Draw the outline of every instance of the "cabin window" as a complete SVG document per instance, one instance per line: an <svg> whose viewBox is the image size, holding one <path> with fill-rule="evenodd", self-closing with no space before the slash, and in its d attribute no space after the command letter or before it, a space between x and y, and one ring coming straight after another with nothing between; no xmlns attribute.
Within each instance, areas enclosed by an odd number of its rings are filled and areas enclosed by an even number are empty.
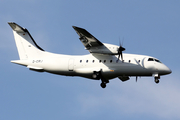
<svg viewBox="0 0 180 120"><path fill-rule="evenodd" d="M86 63L88 63L88 60L86 60Z"/></svg>
<svg viewBox="0 0 180 120"><path fill-rule="evenodd" d="M131 61L132 60L129 60L129 64Z"/></svg>
<svg viewBox="0 0 180 120"><path fill-rule="evenodd" d="M80 63L82 63L82 60L80 60Z"/></svg>
<svg viewBox="0 0 180 120"><path fill-rule="evenodd" d="M99 63L101 63L101 60L99 60Z"/></svg>
<svg viewBox="0 0 180 120"><path fill-rule="evenodd" d="M106 61L107 60L104 60L104 64Z"/></svg>
<svg viewBox="0 0 180 120"><path fill-rule="evenodd" d="M110 60L110 63L112 63L112 60Z"/></svg>
<svg viewBox="0 0 180 120"><path fill-rule="evenodd" d="M140 60L137 61L140 62Z"/></svg>
<svg viewBox="0 0 180 120"><path fill-rule="evenodd" d="M95 61L96 60L91 61L94 63Z"/></svg>

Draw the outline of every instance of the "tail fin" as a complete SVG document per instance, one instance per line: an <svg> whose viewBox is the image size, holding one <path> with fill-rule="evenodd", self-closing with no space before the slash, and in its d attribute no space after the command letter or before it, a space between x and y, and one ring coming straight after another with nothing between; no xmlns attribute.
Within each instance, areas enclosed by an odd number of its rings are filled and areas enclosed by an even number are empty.
<svg viewBox="0 0 180 120"><path fill-rule="evenodd" d="M23 60L31 58L39 57L40 55L44 50L36 44L36 43L30 34L27 29L23 28L17 24L12 22L10 22L8 23L13 30L13 32L15 40L19 55L21 61L22 60Z"/></svg>

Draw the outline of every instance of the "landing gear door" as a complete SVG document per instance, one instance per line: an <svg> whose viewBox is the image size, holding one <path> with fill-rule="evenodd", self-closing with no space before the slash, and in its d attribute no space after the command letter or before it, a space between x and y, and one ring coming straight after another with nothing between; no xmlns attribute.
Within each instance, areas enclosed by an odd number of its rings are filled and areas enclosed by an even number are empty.
<svg viewBox="0 0 180 120"><path fill-rule="evenodd" d="M69 59L68 67L69 71L73 71L74 67L74 59Z"/></svg>

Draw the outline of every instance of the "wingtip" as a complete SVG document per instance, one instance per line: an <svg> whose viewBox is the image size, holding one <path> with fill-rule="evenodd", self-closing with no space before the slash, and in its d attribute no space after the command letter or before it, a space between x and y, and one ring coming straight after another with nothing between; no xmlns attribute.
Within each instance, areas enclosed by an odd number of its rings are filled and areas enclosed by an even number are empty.
<svg viewBox="0 0 180 120"><path fill-rule="evenodd" d="M71 26L75 29L78 27L75 26Z"/></svg>
<svg viewBox="0 0 180 120"><path fill-rule="evenodd" d="M14 22L6 22L10 25L11 24L17 24Z"/></svg>
<svg viewBox="0 0 180 120"><path fill-rule="evenodd" d="M83 28L75 26L71 26L76 30L86 30Z"/></svg>

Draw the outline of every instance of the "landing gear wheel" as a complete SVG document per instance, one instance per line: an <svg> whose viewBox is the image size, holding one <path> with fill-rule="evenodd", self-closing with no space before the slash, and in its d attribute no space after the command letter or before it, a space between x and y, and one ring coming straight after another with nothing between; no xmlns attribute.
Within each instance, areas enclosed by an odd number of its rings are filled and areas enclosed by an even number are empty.
<svg viewBox="0 0 180 120"><path fill-rule="evenodd" d="M157 83L159 83L159 79L157 78L155 78L155 83L159 84Z"/></svg>
<svg viewBox="0 0 180 120"><path fill-rule="evenodd" d="M106 87L106 83L102 83L99 85L103 88L105 88Z"/></svg>

